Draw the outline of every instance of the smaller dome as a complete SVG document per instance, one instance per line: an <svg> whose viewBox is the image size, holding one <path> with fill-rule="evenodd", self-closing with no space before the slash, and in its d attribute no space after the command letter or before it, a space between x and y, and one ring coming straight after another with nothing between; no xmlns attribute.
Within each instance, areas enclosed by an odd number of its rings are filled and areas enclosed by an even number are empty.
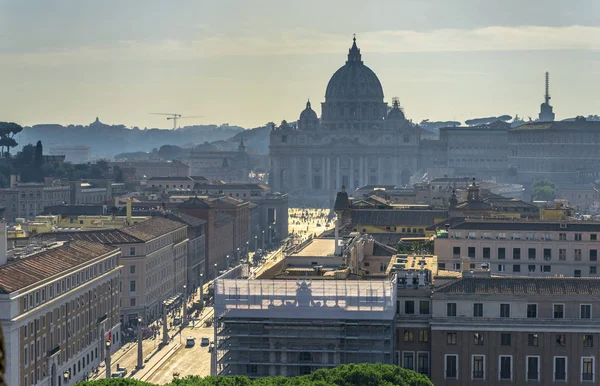
<svg viewBox="0 0 600 386"><path fill-rule="evenodd" d="M405 116L403 112L400 107L399 103L400 102L396 99L393 100L393 105L392 109L388 112L387 119L390 120L405 120Z"/></svg>
<svg viewBox="0 0 600 386"><path fill-rule="evenodd" d="M308 100L305 108L300 115L300 120L318 120L317 114L316 113L311 107L310 101Z"/></svg>

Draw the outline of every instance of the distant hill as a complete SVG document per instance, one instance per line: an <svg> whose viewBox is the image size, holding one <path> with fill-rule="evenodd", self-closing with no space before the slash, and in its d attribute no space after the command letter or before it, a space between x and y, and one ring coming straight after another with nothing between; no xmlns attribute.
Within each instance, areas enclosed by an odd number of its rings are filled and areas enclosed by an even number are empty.
<svg viewBox="0 0 600 386"><path fill-rule="evenodd" d="M65 144L90 146L92 157L112 157L118 153L133 152L148 152L165 144L189 147L193 144L199 144L228 139L243 131L243 127L233 126L202 125L188 126L175 130L127 128L123 125L107 125L97 120L88 126L76 125L65 126L54 124L40 124L29 127L25 127L19 135L18 141L21 146L41 140L46 148Z"/></svg>

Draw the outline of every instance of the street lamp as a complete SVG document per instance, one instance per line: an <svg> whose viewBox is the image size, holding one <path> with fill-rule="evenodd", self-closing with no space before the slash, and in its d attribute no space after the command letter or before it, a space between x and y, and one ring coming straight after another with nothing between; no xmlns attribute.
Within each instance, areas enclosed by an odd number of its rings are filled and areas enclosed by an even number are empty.
<svg viewBox="0 0 600 386"><path fill-rule="evenodd" d="M218 265L216 262L214 265L214 279L216 279L218 275L217 276L218 272L217 269Z"/></svg>
<svg viewBox="0 0 600 386"><path fill-rule="evenodd" d="M162 314L163 322L162 320L163 328L163 335L162 342L163 346L167 346L169 339L168 333L167 318L167 312L168 312L167 308L166 301L162 301L162 306L163 316Z"/></svg>
<svg viewBox="0 0 600 386"><path fill-rule="evenodd" d="M265 251L265 232L263 229L262 234L262 244L263 254Z"/></svg>
<svg viewBox="0 0 600 386"><path fill-rule="evenodd" d="M200 301L203 309L204 304L203 297L203 273L200 273Z"/></svg>
<svg viewBox="0 0 600 386"><path fill-rule="evenodd" d="M107 379L111 378L111 354L110 352L111 342L110 340L106 340L105 344L106 350L106 355L105 359L106 367L106 377Z"/></svg>
<svg viewBox="0 0 600 386"><path fill-rule="evenodd" d="M239 264L240 256L240 249L241 248L237 247L237 261Z"/></svg>
<svg viewBox="0 0 600 386"><path fill-rule="evenodd" d="M138 369L142 369L144 367L143 362L143 352L142 343L143 339L142 332L142 317L138 317L137 319L138 323L138 348L137 346L138 351L137 364L136 368Z"/></svg>
<svg viewBox="0 0 600 386"><path fill-rule="evenodd" d="M255 246L254 251L255 253L258 248L258 237L259 236L255 235Z"/></svg>
<svg viewBox="0 0 600 386"><path fill-rule="evenodd" d="M226 269L230 268L229 267L229 257L231 256L227 255L226 256Z"/></svg>
<svg viewBox="0 0 600 386"><path fill-rule="evenodd" d="M183 292L184 290L183 297L183 314L182 327L186 325L187 323L187 286L185 283L183 286Z"/></svg>
<svg viewBox="0 0 600 386"><path fill-rule="evenodd" d="M65 385L69 383L70 374L70 370L68 369L63 372L63 380Z"/></svg>

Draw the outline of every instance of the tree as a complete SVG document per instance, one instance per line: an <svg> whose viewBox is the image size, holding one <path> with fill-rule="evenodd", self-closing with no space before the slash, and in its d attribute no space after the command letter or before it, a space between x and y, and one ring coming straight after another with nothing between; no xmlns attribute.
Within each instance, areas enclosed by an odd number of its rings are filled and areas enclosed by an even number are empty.
<svg viewBox="0 0 600 386"><path fill-rule="evenodd" d="M0 146L3 156L5 147L6 151L10 155L10 148L15 147L19 144L14 140L14 136L22 131L23 129L21 126L13 122L0 122Z"/></svg>
<svg viewBox="0 0 600 386"><path fill-rule="evenodd" d="M553 181L546 179L540 179L542 180L537 180L533 182L532 189L532 200L537 201L550 201L554 200L557 196L557 189Z"/></svg>

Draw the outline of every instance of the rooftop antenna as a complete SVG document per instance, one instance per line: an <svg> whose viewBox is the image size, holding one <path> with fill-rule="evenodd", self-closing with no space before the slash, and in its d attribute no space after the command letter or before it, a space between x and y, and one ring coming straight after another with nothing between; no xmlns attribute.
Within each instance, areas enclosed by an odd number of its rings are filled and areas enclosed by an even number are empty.
<svg viewBox="0 0 600 386"><path fill-rule="evenodd" d="M549 101L551 98L549 94L549 72L546 72L545 75L545 103L549 105Z"/></svg>

